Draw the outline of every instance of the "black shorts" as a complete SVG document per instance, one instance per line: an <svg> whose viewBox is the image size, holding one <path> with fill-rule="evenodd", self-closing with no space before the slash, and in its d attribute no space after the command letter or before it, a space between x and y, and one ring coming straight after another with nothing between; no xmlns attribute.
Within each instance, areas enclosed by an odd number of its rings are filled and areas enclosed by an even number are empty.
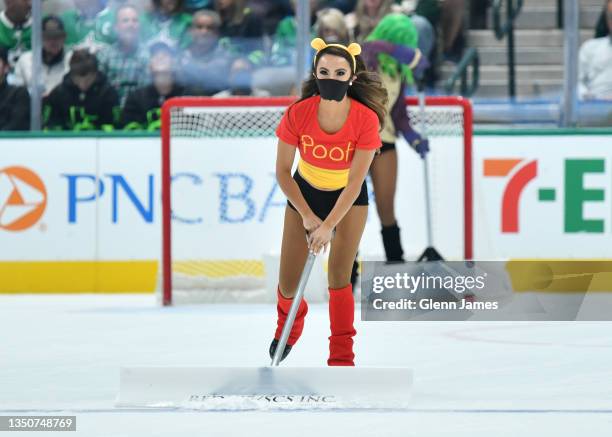
<svg viewBox="0 0 612 437"><path fill-rule="evenodd" d="M343 189L333 190L334 191L319 190L311 185L296 171L293 176L299 187L301 192L310 208L321 220L325 220L335 205ZM364 179L359 195L353 204L355 206L368 206L368 200L367 185ZM288 199L286 205L297 211Z"/></svg>
<svg viewBox="0 0 612 437"><path fill-rule="evenodd" d="M380 147L380 152L381 154L387 151L391 150L395 150L396 146L395 143L393 143L383 142L381 148Z"/></svg>

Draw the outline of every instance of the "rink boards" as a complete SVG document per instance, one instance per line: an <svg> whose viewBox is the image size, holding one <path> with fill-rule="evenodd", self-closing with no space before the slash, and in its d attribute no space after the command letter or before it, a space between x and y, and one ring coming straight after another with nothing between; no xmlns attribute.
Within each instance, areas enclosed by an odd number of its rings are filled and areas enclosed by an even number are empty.
<svg viewBox="0 0 612 437"><path fill-rule="evenodd" d="M160 215L160 162L159 139L154 137L89 137L77 138L0 138L0 247L11 248L0 253L1 292L30 292L153 291L158 281L161 246ZM560 131L558 135L476 135L474 142L473 171L474 252L476 259L541 258L610 258L612 213L612 153L609 135ZM174 258L186 274L204 269L210 277L232 276L241 268L262 279L265 257L279 252L284 199L274 180L275 139L256 138L213 144L208 140L193 140L176 148L172 163ZM451 259L462 258L462 167L456 146L441 138L432 142L432 173L434 177L434 239L441 252ZM417 255L425 244L421 162L401 141L398 145L400 178L396 200L405 253ZM372 207L360 251L362 257L381 257L382 249L377 218Z"/></svg>

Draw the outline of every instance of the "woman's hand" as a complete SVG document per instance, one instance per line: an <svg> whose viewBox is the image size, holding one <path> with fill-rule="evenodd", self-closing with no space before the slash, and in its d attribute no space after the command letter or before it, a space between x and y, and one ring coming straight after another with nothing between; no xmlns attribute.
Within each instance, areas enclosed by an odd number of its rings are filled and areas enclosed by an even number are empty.
<svg viewBox="0 0 612 437"><path fill-rule="evenodd" d="M314 231L322 224L322 220L317 216L314 213L310 212L310 213L304 216L303 219L303 225L308 234L312 233Z"/></svg>
<svg viewBox="0 0 612 437"><path fill-rule="evenodd" d="M309 250L316 254L320 253L321 251L325 252L327 249L327 247L331 240L333 235L333 228L324 223L322 223L317 229L310 234L308 240L309 246Z"/></svg>

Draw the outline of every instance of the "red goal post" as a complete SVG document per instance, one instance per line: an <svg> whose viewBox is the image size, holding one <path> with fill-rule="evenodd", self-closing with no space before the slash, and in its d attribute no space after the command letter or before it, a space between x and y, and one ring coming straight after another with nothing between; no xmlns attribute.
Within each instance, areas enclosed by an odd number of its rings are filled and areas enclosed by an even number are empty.
<svg viewBox="0 0 612 437"><path fill-rule="evenodd" d="M273 129L284 109L296 100L291 97L255 98L251 97L216 98L205 97L176 97L166 101L162 107L161 126L162 151L161 156L162 228L161 288L163 305L171 305L173 296L172 279L172 253L171 164L172 141L173 135L196 138L207 137L220 132L223 136L245 137L254 136L250 130ZM437 127L441 135L463 135L463 257L468 260L473 258L472 175L472 158L473 114L471 102L467 99L457 96L426 97L428 136L436 135ZM410 114L414 128L418 131L420 123L418 110L413 110ZM406 97L407 108L418 108L418 99L415 97ZM242 110L257 115L245 117L242 121ZM182 115L191 112L196 113L185 117L187 121L174 119L181 119ZM236 123L241 123L242 132L236 132L237 127ZM266 111L277 114L268 119ZM198 114L198 107L203 111L202 116Z"/></svg>

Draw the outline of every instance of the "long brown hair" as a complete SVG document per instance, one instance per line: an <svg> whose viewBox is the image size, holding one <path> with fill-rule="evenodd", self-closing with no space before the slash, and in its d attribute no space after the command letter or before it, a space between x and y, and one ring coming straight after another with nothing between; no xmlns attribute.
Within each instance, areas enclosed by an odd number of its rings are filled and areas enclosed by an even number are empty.
<svg viewBox="0 0 612 437"><path fill-rule="evenodd" d="M316 82L316 67L322 55L328 54L345 58L351 67L351 78L354 74L357 77L348 88L347 96L356 100L375 112L378 118L381 129L384 124L384 120L387 112L386 105L388 98L387 90L384 87L378 74L368 70L364 62L360 56L356 56L356 71L352 71L353 65L353 61L350 54L346 50L332 46L319 51L316 55L312 72L308 80L303 83L300 101L319 94L318 86Z"/></svg>

